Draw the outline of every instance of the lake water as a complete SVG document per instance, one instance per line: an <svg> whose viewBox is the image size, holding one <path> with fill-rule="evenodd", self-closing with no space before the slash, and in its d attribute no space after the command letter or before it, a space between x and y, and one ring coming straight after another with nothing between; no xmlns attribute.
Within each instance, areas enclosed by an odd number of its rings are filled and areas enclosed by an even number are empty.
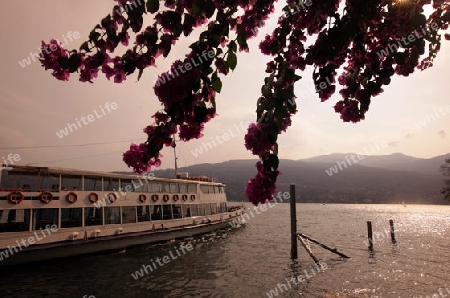
<svg viewBox="0 0 450 298"><path fill-rule="evenodd" d="M377 205L297 204L298 230L351 257L345 260L334 254L311 243L311 249L322 263L322 268L313 267L314 263L302 246L298 243L298 261L290 260L289 204L277 204L258 215L256 211L248 212L249 218L245 228L193 240L160 245L150 245L130 248L123 252L92 255L4 269L0 272L0 297L206 297L426 297L434 294L450 296L450 206L410 205ZM368 220L372 221L374 236L373 252L367 249L367 224ZM389 219L394 220L397 243L392 244L389 233ZM143 265L149 265L136 280L136 271L143 269ZM161 266L155 260L165 258L170 260ZM180 244L185 244L185 250L181 251Z"/></svg>

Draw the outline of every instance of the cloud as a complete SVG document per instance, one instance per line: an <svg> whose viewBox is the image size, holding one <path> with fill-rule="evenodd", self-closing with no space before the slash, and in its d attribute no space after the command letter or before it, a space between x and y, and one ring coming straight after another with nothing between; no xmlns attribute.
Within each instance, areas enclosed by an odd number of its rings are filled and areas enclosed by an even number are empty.
<svg viewBox="0 0 450 298"><path fill-rule="evenodd" d="M405 132L405 138L411 138L415 136L416 134L415 133L411 133L407 132L406 134Z"/></svg>
<svg viewBox="0 0 450 298"><path fill-rule="evenodd" d="M399 141L391 141L393 142L388 142L388 145L391 147L397 147L399 143Z"/></svg>
<svg viewBox="0 0 450 298"><path fill-rule="evenodd" d="M443 130L441 130L437 132L439 134L441 138L445 138L446 136L445 131Z"/></svg>

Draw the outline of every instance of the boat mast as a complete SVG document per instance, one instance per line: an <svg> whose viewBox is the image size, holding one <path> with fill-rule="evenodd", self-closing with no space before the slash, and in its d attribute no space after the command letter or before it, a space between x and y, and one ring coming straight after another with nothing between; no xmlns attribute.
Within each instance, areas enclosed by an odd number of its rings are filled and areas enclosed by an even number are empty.
<svg viewBox="0 0 450 298"><path fill-rule="evenodd" d="M179 177L178 176L177 158L176 154L176 150L175 135L173 137L173 144L172 146L174 151L174 155L175 171L175 178Z"/></svg>

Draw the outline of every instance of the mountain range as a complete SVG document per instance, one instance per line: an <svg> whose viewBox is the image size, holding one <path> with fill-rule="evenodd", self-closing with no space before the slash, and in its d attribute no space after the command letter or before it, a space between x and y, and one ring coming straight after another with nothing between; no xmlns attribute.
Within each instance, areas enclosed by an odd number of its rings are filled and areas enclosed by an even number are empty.
<svg viewBox="0 0 450 298"><path fill-rule="evenodd" d="M353 153L336 153L297 160L280 159L279 170L283 173L277 180L278 191L289 191L289 184L296 184L296 202L332 203L388 203L447 204L440 192L445 177L440 173L440 167L450 154L442 155L427 159L417 158L399 153L388 155L357 155ZM229 201L247 201L244 190L248 180L256 175L255 160L233 160L212 164L201 164L180 168L178 172L188 172L190 176L206 176L211 177L227 185L227 195ZM161 177L174 177L174 169L156 170L155 175Z"/></svg>

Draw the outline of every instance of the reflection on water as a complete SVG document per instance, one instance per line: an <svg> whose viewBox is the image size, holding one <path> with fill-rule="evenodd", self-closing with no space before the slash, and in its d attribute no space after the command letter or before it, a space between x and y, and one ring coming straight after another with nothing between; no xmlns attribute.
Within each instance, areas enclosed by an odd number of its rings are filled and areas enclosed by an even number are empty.
<svg viewBox="0 0 450 298"><path fill-rule="evenodd" d="M289 204L279 204L250 219L244 229L197 239L187 239L183 243L193 243L193 250L136 280L130 275L157 258L162 258L179 246L180 242L131 248L121 253L92 255L2 270L0 274L0 297L81 297L91 295L97 297L269 297L270 291L278 287L284 290L274 297L321 297L333 293L347 294L351 297L408 297L432 295L450 283L450 206L394 205L371 205L297 204L298 230L351 257L346 260L311 243L312 252L328 267L312 275L311 269L314 263L304 249L299 245L299 260L290 261ZM374 237L373 251L367 249L367 220L372 222ZM389 231L389 219L394 220L396 244L391 243ZM299 275L305 275L305 269L310 277L298 283ZM287 282L293 278L297 278L297 284Z"/></svg>

